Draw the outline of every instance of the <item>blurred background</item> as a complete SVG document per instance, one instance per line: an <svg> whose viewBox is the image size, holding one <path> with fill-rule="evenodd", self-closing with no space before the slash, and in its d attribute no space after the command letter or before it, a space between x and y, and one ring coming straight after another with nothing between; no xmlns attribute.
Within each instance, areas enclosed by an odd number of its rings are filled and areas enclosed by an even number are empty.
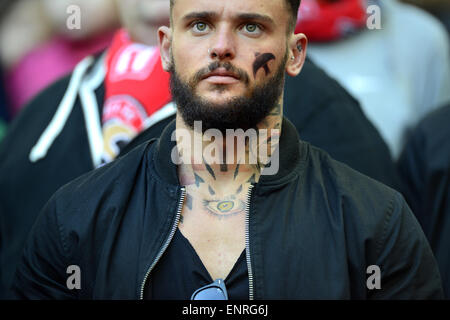
<svg viewBox="0 0 450 320"><path fill-rule="evenodd" d="M302 0L296 31L305 33L309 40L308 57L344 88L359 102L363 114L377 130L386 144L391 157L398 166L404 185L401 191L412 208L430 241L445 276L447 294L450 298L450 156L450 0ZM88 55L100 56L104 52L130 47L131 54L140 54L148 58L156 52L158 26L169 23L169 0L0 0L0 151L4 152L0 160L0 168L8 172L14 171L5 164L7 158L16 153L18 158L28 160L30 148L27 138L35 144L44 128L34 138L35 133L28 133L33 116L24 117L24 121L19 121L30 102L55 81L71 73L80 61ZM4 221L3 232L15 233L30 212L14 213L12 207L0 213L0 223ZM3 181L0 171L0 201L7 202L4 190L20 190L24 182L14 173ZM161 88L144 81L139 87L132 81L125 87L138 96L144 94L149 103L158 93L148 96L149 91ZM106 72L103 76L108 90L114 94L123 89L114 87ZM20 253L19 249L12 249L0 263L10 265L11 257ZM26 201L44 187L40 184L23 196ZM26 135L27 145L17 153L17 140ZM333 135L336 129L331 125L317 130ZM162 83L163 75L155 73L152 77L154 83ZM21 244L29 230L24 227L23 236L18 234L16 242ZM10 214L17 221L10 223L1 215ZM160 107L165 105L167 98L164 92L161 97ZM45 127L54 114L52 109L46 120ZM80 28L69 28L75 22L80 22ZM114 59L105 59L106 63L114 64ZM48 195L38 200L45 204ZM126 27L126 35L117 31ZM27 223L31 226L34 219L33 215ZM67 162L52 163L68 166ZM69 139L65 142L69 145L74 142ZM68 127L74 132L79 128ZM4 248L10 244L3 241Z"/></svg>
<svg viewBox="0 0 450 320"><path fill-rule="evenodd" d="M302 0L297 31L306 33L310 41L309 56L328 73L339 81L361 104L364 112L380 132L390 149L393 158L398 158L410 130L426 114L450 100L449 60L450 0ZM122 1L118 0L0 0L0 104L0 132L4 132L6 127L20 112L29 101L52 82L70 72L83 57L106 49L111 42L115 31L122 25L127 25L133 39L156 44L155 26L159 16L164 22L167 14L163 5L158 7L153 4L169 1L139 0ZM71 14L67 9L72 5L79 6L81 15L81 29L68 29L67 22ZM377 12L367 10L374 5L380 8L380 29L369 29L367 21L377 22ZM147 24L146 19L151 20L153 24Z"/></svg>
<svg viewBox="0 0 450 320"><path fill-rule="evenodd" d="M395 0L303 0L297 30L306 33L311 41L308 54L316 63L334 77L359 101L366 116L371 120L387 143L394 159L398 158L411 129L428 113L450 101L450 91L449 36L448 31L441 22L419 6L425 2L415 2L415 7ZM449 12L449 0L441 1L426 1L424 8L433 12L439 12L439 18L444 20L449 18L443 12Z"/></svg>
<svg viewBox="0 0 450 320"><path fill-rule="evenodd" d="M86 56L104 49L109 45L114 31L119 25L115 3L111 0L97 0L93 1L75 0L0 0L0 59L3 85L6 95L2 115L9 114L7 119L11 120L16 117L22 108L39 92L55 80L64 75L71 72L77 63ZM81 28L70 30L65 23L69 17L67 9L71 5L77 5L81 10Z"/></svg>

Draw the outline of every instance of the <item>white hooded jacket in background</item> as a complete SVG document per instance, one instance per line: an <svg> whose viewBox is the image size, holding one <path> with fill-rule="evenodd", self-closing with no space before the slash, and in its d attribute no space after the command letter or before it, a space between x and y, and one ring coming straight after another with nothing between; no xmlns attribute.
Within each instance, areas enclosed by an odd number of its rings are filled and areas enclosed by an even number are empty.
<svg viewBox="0 0 450 320"><path fill-rule="evenodd" d="M398 157L403 147L408 131L428 113L450 101L450 48L448 35L443 25L435 18L421 9L393 0L372 1L381 8L381 29L365 30L348 38L334 42L310 45L308 53L313 60L335 78L353 95L359 100L366 115L375 125L387 143L394 158Z"/></svg>

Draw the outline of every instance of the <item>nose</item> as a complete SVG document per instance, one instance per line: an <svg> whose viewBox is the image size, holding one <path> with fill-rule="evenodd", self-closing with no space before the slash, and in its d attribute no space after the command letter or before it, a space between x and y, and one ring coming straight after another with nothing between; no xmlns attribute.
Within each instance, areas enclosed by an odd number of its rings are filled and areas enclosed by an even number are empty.
<svg viewBox="0 0 450 320"><path fill-rule="evenodd" d="M211 59L216 60L230 60L234 59L235 55L235 46L234 39L232 31L225 26L221 26L223 27L218 28L213 38L212 45L208 52Z"/></svg>

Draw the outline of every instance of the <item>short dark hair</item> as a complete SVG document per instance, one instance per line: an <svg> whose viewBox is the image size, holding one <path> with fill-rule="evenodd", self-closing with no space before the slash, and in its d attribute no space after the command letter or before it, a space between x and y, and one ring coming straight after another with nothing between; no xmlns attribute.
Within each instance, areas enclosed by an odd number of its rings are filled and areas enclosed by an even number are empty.
<svg viewBox="0 0 450 320"><path fill-rule="evenodd" d="M291 16L290 29L289 31L293 32L295 29L297 22L298 13L301 1L302 0L286 0L287 3L291 12Z"/></svg>
<svg viewBox="0 0 450 320"><path fill-rule="evenodd" d="M300 6L301 0L285 0L288 7L291 11L291 20L289 24L289 31L292 32L296 29L295 28L297 21L298 11ZM172 18L172 11L175 0L170 0L170 6L171 20Z"/></svg>

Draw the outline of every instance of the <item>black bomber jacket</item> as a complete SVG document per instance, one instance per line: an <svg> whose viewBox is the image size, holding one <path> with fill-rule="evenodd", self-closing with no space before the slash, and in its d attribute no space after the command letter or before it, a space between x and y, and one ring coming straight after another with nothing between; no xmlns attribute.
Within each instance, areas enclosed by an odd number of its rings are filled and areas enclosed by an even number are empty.
<svg viewBox="0 0 450 320"><path fill-rule="evenodd" d="M250 190L246 224L246 246L250 299L434 299L442 297L442 285L437 265L423 232L401 195L397 192L373 180L330 158L328 154L299 140L295 127L285 118L280 143L280 169L276 175L263 177ZM171 134L175 128L175 121L166 127L160 139L144 143L112 163L84 175L60 189L48 203L39 216L32 230L14 279L13 290L16 298L47 299L141 299L153 269L169 245L177 227L185 191L178 181L176 167L169 156L176 142L171 141ZM67 286L68 268L74 265L81 271L81 289L69 290ZM368 287L370 266L376 266L381 270L380 289Z"/></svg>
<svg viewBox="0 0 450 320"><path fill-rule="evenodd" d="M4 138L0 143L0 299L8 298L15 271L28 235L39 213L54 193L60 188L74 179L96 168L100 163L103 143L101 118L106 89L104 80L107 73L104 62L105 54L95 57L88 57L79 63L72 73L53 84L37 96L10 125ZM333 158L346 164L354 169L395 189L400 186L397 172L386 145L376 129L364 115L357 101L313 62L307 59L300 75L296 77L287 77L284 100L284 114L296 127L301 139L328 152ZM122 151L121 156L137 146L160 136L165 127L175 118L176 110L174 103L170 103L146 119L146 129L133 139Z"/></svg>

